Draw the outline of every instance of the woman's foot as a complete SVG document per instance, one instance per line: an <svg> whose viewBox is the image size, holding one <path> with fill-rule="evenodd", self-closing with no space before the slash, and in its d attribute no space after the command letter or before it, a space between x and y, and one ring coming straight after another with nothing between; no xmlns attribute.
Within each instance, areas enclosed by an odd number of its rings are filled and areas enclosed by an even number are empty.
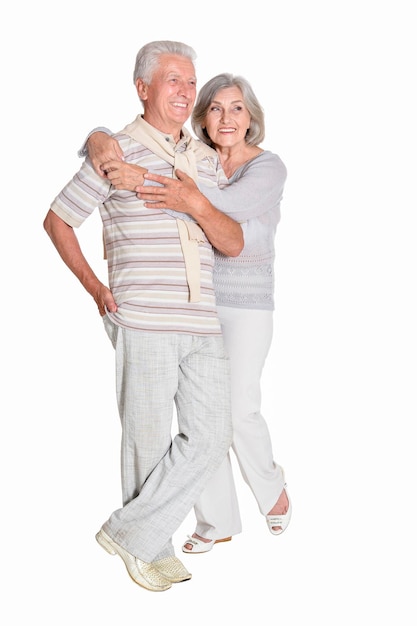
<svg viewBox="0 0 417 626"><path fill-rule="evenodd" d="M189 541L185 542L182 547L182 551L188 553L202 553L207 552L211 550L214 544L224 542L230 541L232 537L223 538L223 539L212 540L199 536L196 532L191 536L192 537L188 536Z"/></svg>
<svg viewBox="0 0 417 626"><path fill-rule="evenodd" d="M266 517L269 528L272 534L281 534L289 524L291 513L291 503L286 490L286 484L284 487L276 503Z"/></svg>
<svg viewBox="0 0 417 626"><path fill-rule="evenodd" d="M209 544L210 543L214 543L212 540L204 538L200 536L196 533L193 533L192 537L190 538L198 540L196 541L198 542L202 541L201 542ZM190 542L188 542L184 544L184 549L185 547L187 551L192 551L195 544Z"/></svg>

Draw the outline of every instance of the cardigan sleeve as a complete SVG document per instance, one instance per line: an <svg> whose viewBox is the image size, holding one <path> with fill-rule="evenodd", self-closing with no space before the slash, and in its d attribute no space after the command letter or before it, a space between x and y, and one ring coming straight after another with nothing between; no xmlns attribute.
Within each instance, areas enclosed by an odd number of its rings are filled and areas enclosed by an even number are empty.
<svg viewBox="0 0 417 626"><path fill-rule="evenodd" d="M229 185L220 189L203 191L212 204L240 223L259 216L274 209L279 212L287 175L286 167L279 156L269 151L265 151L238 169L229 181Z"/></svg>

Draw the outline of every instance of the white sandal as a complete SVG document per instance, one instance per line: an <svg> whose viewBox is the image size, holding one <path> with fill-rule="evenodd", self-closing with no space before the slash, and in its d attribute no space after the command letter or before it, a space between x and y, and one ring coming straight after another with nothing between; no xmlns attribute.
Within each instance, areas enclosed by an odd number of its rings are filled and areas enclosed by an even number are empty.
<svg viewBox="0 0 417 626"><path fill-rule="evenodd" d="M230 541L233 537L222 538L224 539L210 540L209 542L205 542L200 539L191 536L187 536L188 540L183 544L182 549L183 553L193 553L195 554L200 553L204 553L210 551L214 545L218 543ZM193 548L186 548L186 544L192 544Z"/></svg>
<svg viewBox="0 0 417 626"><path fill-rule="evenodd" d="M291 518L292 510L292 504L288 493L286 483L284 486L288 500L288 509L285 514L277 515L267 515L266 518L267 524L270 531L273 535L278 535L282 534L289 524ZM274 529L277 527L281 528L278 530Z"/></svg>

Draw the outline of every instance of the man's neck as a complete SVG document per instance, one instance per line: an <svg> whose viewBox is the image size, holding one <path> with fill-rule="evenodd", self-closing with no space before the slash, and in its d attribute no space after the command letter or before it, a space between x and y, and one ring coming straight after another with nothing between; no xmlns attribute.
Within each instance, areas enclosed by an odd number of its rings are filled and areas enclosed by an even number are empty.
<svg viewBox="0 0 417 626"><path fill-rule="evenodd" d="M176 143L180 140L183 134L182 131L182 125L171 123L167 123L160 119L156 119L153 117L145 113L141 116L146 122L161 132L167 135L171 135Z"/></svg>

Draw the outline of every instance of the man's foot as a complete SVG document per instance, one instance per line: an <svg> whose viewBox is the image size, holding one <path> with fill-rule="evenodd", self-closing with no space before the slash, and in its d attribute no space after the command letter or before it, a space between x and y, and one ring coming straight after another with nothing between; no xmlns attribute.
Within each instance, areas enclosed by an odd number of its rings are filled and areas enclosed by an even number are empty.
<svg viewBox="0 0 417 626"><path fill-rule="evenodd" d="M111 539L102 528L96 535L96 539L103 549L112 555L118 554L122 559L130 576L135 583L146 589L153 591L164 591L172 587L171 582L158 571L152 563L147 563L132 555Z"/></svg>
<svg viewBox="0 0 417 626"><path fill-rule="evenodd" d="M185 581L191 579L192 575L185 567L179 559L174 555L165 558L157 561L153 561L152 564L160 573L172 583L176 583Z"/></svg>

